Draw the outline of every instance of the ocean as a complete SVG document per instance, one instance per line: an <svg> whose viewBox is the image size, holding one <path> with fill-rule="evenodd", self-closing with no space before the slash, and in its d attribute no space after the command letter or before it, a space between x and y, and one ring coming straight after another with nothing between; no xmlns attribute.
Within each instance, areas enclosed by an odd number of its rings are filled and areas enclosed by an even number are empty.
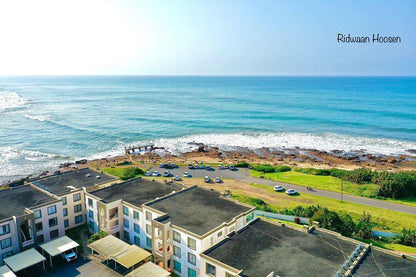
<svg viewBox="0 0 416 277"><path fill-rule="evenodd" d="M193 150L193 146L187 143L195 141L228 150L238 147L259 148L263 147L280 148L311 148L321 150L361 150L374 154L404 154L416 156L410 149L416 149L416 77L239 77L121 76L9 77L1 76L0 84L0 183L51 168L64 162L84 158L99 158L123 153L124 146L151 142L164 147L174 154Z"/></svg>

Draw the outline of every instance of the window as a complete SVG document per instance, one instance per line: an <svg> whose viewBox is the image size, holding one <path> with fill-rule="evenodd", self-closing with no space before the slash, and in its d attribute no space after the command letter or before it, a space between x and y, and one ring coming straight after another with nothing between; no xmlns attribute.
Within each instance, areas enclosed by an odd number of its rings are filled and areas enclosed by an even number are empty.
<svg viewBox="0 0 416 277"><path fill-rule="evenodd" d="M89 218L93 218L94 216L94 215L93 211L89 210L88 213Z"/></svg>
<svg viewBox="0 0 416 277"><path fill-rule="evenodd" d="M73 201L76 202L81 200L81 193L76 193L78 194L74 194L73 197Z"/></svg>
<svg viewBox="0 0 416 277"><path fill-rule="evenodd" d="M146 227L146 232L151 235L152 233L152 228L150 224L147 224Z"/></svg>
<svg viewBox="0 0 416 277"><path fill-rule="evenodd" d="M79 216L75 216L75 224L81 223L83 220L82 215L77 215Z"/></svg>
<svg viewBox="0 0 416 277"><path fill-rule="evenodd" d="M38 244L40 244L44 242L44 235L39 235L38 237L37 235L37 240Z"/></svg>
<svg viewBox="0 0 416 277"><path fill-rule="evenodd" d="M124 240L129 242L130 240L130 235L128 231L124 231Z"/></svg>
<svg viewBox="0 0 416 277"><path fill-rule="evenodd" d="M196 256L193 254L189 252L188 253L188 262L193 265L196 265Z"/></svg>
<svg viewBox="0 0 416 277"><path fill-rule="evenodd" d="M65 220L64 221L64 226L66 229L69 225L69 220L67 219Z"/></svg>
<svg viewBox="0 0 416 277"><path fill-rule="evenodd" d="M181 263L177 262L179 261L174 260L174 270L180 273L181 273Z"/></svg>
<svg viewBox="0 0 416 277"><path fill-rule="evenodd" d="M129 211L128 207L124 206L123 207L123 214L128 216L129 215Z"/></svg>
<svg viewBox="0 0 416 277"><path fill-rule="evenodd" d="M196 241L193 239L189 237L188 238L188 247L191 249L196 250Z"/></svg>
<svg viewBox="0 0 416 277"><path fill-rule="evenodd" d="M146 212L146 219L149 221L153 220L152 219L152 213L147 211Z"/></svg>
<svg viewBox="0 0 416 277"><path fill-rule="evenodd" d="M77 213L82 211L82 207L81 204L78 204L74 206L74 213Z"/></svg>
<svg viewBox="0 0 416 277"><path fill-rule="evenodd" d="M140 238L136 236L134 236L134 244L138 246L140 246Z"/></svg>
<svg viewBox="0 0 416 277"><path fill-rule="evenodd" d="M53 239L59 237L59 230L57 229L50 232L50 239Z"/></svg>
<svg viewBox="0 0 416 277"><path fill-rule="evenodd" d="M0 235L2 235L10 233L10 226L9 224L5 224L5 225L0 226Z"/></svg>
<svg viewBox="0 0 416 277"><path fill-rule="evenodd" d="M221 237L222 235L222 231L218 233L218 237Z"/></svg>
<svg viewBox="0 0 416 277"><path fill-rule="evenodd" d="M188 268L188 277L196 277L196 271L190 268Z"/></svg>
<svg viewBox="0 0 416 277"><path fill-rule="evenodd" d="M90 221L89 224L89 228L92 230L94 230L94 222Z"/></svg>
<svg viewBox="0 0 416 277"><path fill-rule="evenodd" d="M66 197L62 197L62 201L63 205L66 205L67 203L67 198Z"/></svg>
<svg viewBox="0 0 416 277"><path fill-rule="evenodd" d="M134 232L139 233L140 233L140 226L134 223Z"/></svg>
<svg viewBox="0 0 416 277"><path fill-rule="evenodd" d="M68 214L68 210L69 209L65 208L63 210L63 216L67 216Z"/></svg>
<svg viewBox="0 0 416 277"><path fill-rule="evenodd" d="M44 223L40 222L35 224L36 230L36 231L40 231L43 230L43 224Z"/></svg>
<svg viewBox="0 0 416 277"><path fill-rule="evenodd" d="M56 212L56 205L54 205L47 208L48 215L55 214Z"/></svg>
<svg viewBox="0 0 416 277"><path fill-rule="evenodd" d="M176 257L181 258L181 248L176 246L173 246L174 254Z"/></svg>
<svg viewBox="0 0 416 277"><path fill-rule="evenodd" d="M225 277L235 277L235 275L231 273L227 272L225 273Z"/></svg>
<svg viewBox="0 0 416 277"><path fill-rule="evenodd" d="M206 263L206 274L210 275L211 276L216 276L216 267L208 263Z"/></svg>
<svg viewBox="0 0 416 277"><path fill-rule="evenodd" d="M57 225L58 224L58 220L57 217L56 217L49 219L49 227L52 227Z"/></svg>
<svg viewBox="0 0 416 277"><path fill-rule="evenodd" d="M124 220L124 227L129 228L129 220L125 219Z"/></svg>
<svg viewBox="0 0 416 277"><path fill-rule="evenodd" d="M181 234L175 231L173 231L173 240L180 243L181 241Z"/></svg>
<svg viewBox="0 0 416 277"><path fill-rule="evenodd" d="M35 219L41 218L41 210L36 210L35 212L34 210L34 215Z"/></svg>
<svg viewBox="0 0 416 277"><path fill-rule="evenodd" d="M250 214L246 216L246 222L249 222L254 219L254 215L255 214L251 213Z"/></svg>
<svg viewBox="0 0 416 277"><path fill-rule="evenodd" d="M11 238L9 238L1 240L1 249L4 249L9 247L13 245L12 244Z"/></svg>
<svg viewBox="0 0 416 277"><path fill-rule="evenodd" d="M12 256L13 255L13 251L9 251L11 252L4 253L2 256L2 258L3 260L7 258L8 257ZM6 276L5 274L4 276Z"/></svg>
<svg viewBox="0 0 416 277"><path fill-rule="evenodd" d="M146 242L147 246L152 247L152 238L151 240L148 236L146 239Z"/></svg>
<svg viewBox="0 0 416 277"><path fill-rule="evenodd" d="M137 221L138 220L140 219L139 214L139 212L135 211L134 212L134 217Z"/></svg>
<svg viewBox="0 0 416 277"><path fill-rule="evenodd" d="M93 200L90 198L88 198L88 206L93 207Z"/></svg>

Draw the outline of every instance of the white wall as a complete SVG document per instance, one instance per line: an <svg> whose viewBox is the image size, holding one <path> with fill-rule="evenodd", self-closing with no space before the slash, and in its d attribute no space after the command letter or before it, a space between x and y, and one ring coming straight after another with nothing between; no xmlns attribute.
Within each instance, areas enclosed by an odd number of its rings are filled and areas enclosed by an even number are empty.
<svg viewBox="0 0 416 277"><path fill-rule="evenodd" d="M68 193L68 194L61 196L67 198L67 204L62 207L68 209L68 215L64 217L64 220L68 219L68 223L69 225L64 229L68 229L76 227L86 223L86 217L84 216L86 212L85 209L86 205L85 204L85 194L83 190L79 190L77 191ZM81 204L82 210L79 212L75 213L74 210L74 206L78 204ZM74 202L73 198L75 194L77 194L80 193L81 195L81 200ZM78 223L75 223L75 217L80 215L84 215L82 217L82 221Z"/></svg>
<svg viewBox="0 0 416 277"><path fill-rule="evenodd" d="M173 233L172 236L173 245L181 248L181 259L173 255L173 259L181 263L181 273L174 271L177 274L181 276L188 277L188 268L191 268L195 270L198 276L200 276L199 272L200 266L200 254L202 250L202 244L200 239L196 237L190 235L174 228L171 230L178 232L181 236L181 242L179 243L173 240ZM188 248L188 237L193 238L196 242L196 250ZM194 254L196 257L196 265L191 265L193 264L188 263L188 252ZM172 263L171 267L173 271L174 269L174 264Z"/></svg>
<svg viewBox="0 0 416 277"><path fill-rule="evenodd" d="M0 246L0 265L4 264L3 263L3 259L2 258L3 254L5 254L11 251L15 254L19 252L19 243L17 231L16 221L12 218L10 220L4 221L0 223L0 227L4 225L9 224L10 228L10 233L4 234L5 235L0 235L0 241L4 239L11 238L11 243L12 243L11 247L10 247L3 249L2 250Z"/></svg>
<svg viewBox="0 0 416 277"><path fill-rule="evenodd" d="M45 205L37 208L33 208L33 212L38 211L36 210L41 210L41 218L35 219L35 224L41 222L42 222L43 228L41 231L36 231L36 236L43 235L44 237L44 242L47 242L51 240L50 237L50 231L57 229L58 229L59 233L59 237L65 235L65 231L63 219L63 206L61 201L59 201L54 203ZM58 221L58 225L51 227L49 227L49 219L56 217ZM55 205L56 207L56 213L49 215L48 216L47 207L53 206ZM36 228L35 226L32 227Z"/></svg>

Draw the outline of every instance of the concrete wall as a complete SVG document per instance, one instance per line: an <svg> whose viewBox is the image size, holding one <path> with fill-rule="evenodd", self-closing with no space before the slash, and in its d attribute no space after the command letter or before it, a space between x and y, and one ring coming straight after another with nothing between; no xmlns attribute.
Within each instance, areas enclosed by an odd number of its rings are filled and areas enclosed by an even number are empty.
<svg viewBox="0 0 416 277"><path fill-rule="evenodd" d="M184 277L188 277L188 268L194 269L199 277L200 275L200 254L202 251L202 243L200 239L194 236L193 236L172 227L172 231L178 232L181 236L181 241L179 242L174 241L172 236L173 244L175 246L180 247L181 251L181 259L173 255L173 259L181 263L181 273L173 270L174 265L172 261L172 270L177 274ZM188 248L188 237L195 239L196 243L196 248L195 250ZM196 265L191 265L193 264L188 263L188 253L193 253L196 257Z"/></svg>
<svg viewBox="0 0 416 277"><path fill-rule="evenodd" d="M86 215L85 217L86 212L85 207L86 209L85 200L85 194L83 190L79 190L77 191L71 192L67 194L62 196L62 197L66 197L67 201L67 205L63 205L63 208L67 208L68 212L68 216L64 216L64 220L68 220L68 227L64 228L66 229L70 229L81 225L86 223ZM81 211L76 213L74 212L74 208L76 204L81 204L82 209ZM74 201L73 198L75 194L80 194L82 199L78 201ZM82 221L76 224L75 221L75 217L81 215L82 215Z"/></svg>
<svg viewBox="0 0 416 277"><path fill-rule="evenodd" d="M260 216L262 216L270 218L277 219L294 222L296 216L287 215L274 213L256 210L255 211L255 215ZM309 224L309 218L299 217L298 218L300 219L300 223L303 224Z"/></svg>
<svg viewBox="0 0 416 277"><path fill-rule="evenodd" d="M58 202L48 204L46 205L35 208L33 208L33 212L40 210L41 212L41 218L35 219L35 224L41 222L43 226L43 230L39 231L36 232L36 236L43 235L44 239L44 242L47 242L51 240L50 236L50 232L54 230L58 230L59 234L58 238L59 237L65 235L65 231L63 217L63 208L62 201L56 201ZM49 227L49 219L53 218L56 217L58 221L58 225L51 227ZM48 216L47 208L55 205L56 207L56 213L49 215Z"/></svg>
<svg viewBox="0 0 416 277"><path fill-rule="evenodd" d="M10 232L6 234L0 235L0 241L9 238L11 238L11 246L2 250L0 246L0 265L3 265L3 255L7 254L7 253L11 252L15 254L19 252L19 244L16 221L14 217L0 222L0 227L4 225L5 225L9 224L10 230Z"/></svg>

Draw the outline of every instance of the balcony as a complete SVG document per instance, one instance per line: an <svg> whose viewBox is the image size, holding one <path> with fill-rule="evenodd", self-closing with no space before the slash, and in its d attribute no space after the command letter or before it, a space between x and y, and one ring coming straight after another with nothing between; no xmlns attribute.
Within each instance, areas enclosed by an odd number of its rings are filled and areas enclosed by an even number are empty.
<svg viewBox="0 0 416 277"><path fill-rule="evenodd" d="M32 245L34 243L34 239L29 239L31 240L27 240L23 242L22 243L22 247L26 247Z"/></svg>

